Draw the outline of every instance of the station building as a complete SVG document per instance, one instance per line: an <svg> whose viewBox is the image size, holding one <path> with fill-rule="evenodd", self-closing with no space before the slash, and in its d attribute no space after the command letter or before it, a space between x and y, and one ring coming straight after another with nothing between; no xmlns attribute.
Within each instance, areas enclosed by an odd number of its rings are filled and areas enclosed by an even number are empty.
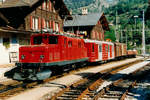
<svg viewBox="0 0 150 100"><path fill-rule="evenodd" d="M96 40L104 41L104 34L106 30L109 30L109 28L107 20L103 12L93 13L88 13L88 10L86 8L82 8L82 13L77 15L72 15L73 19L72 17L72 20L65 20L64 25L64 31L66 32L70 32L75 33L82 36L84 38L86 38Z"/></svg>

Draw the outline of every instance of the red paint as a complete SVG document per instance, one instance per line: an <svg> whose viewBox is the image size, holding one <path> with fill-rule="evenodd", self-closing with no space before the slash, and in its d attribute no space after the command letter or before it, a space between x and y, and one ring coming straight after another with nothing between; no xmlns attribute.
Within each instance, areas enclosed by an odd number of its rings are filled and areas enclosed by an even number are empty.
<svg viewBox="0 0 150 100"><path fill-rule="evenodd" d="M46 28L45 27L45 20L46 19L42 18L42 29Z"/></svg>
<svg viewBox="0 0 150 100"><path fill-rule="evenodd" d="M87 49L87 54L89 58L89 62L96 62L96 61L98 58L98 44L94 43L85 43L85 45Z"/></svg>
<svg viewBox="0 0 150 100"><path fill-rule="evenodd" d="M108 60L108 44L104 43L102 43L102 60Z"/></svg>
<svg viewBox="0 0 150 100"><path fill-rule="evenodd" d="M19 61L23 63L41 63L39 62L46 63L56 62L70 60L75 60L80 59L87 58L87 49L84 45L84 40L82 39L68 37L59 35L49 34L40 34L36 35L32 35L31 38L31 44L30 46L26 46L20 47L19 52ZM58 37L58 43L56 44L49 44L49 37L51 37L54 36ZM42 44L37 44L39 45L34 44L34 37L36 37L38 36L42 37ZM25 56L25 59L21 59L22 54L23 55ZM42 55L44 55L44 58L42 59L40 59L41 54ZM71 44L68 43L71 42ZM80 47L79 45L80 43Z"/></svg>
<svg viewBox="0 0 150 100"><path fill-rule="evenodd" d="M110 58L112 58L112 51L113 53L112 49L112 45L109 45L110 53Z"/></svg>
<svg viewBox="0 0 150 100"><path fill-rule="evenodd" d="M53 21L53 31L55 31L55 21Z"/></svg>

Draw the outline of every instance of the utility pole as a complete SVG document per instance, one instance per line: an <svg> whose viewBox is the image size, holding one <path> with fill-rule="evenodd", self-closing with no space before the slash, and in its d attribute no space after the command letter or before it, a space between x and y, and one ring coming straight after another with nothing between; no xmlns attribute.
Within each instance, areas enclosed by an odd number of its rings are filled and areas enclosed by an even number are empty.
<svg viewBox="0 0 150 100"><path fill-rule="evenodd" d="M118 30L117 25L118 21L117 16L118 16L117 9L116 10L116 22L115 31L116 41L119 42L119 38L117 32L117 28Z"/></svg>
<svg viewBox="0 0 150 100"><path fill-rule="evenodd" d="M145 55L145 19L144 8L143 11L143 24L142 37L142 54Z"/></svg>

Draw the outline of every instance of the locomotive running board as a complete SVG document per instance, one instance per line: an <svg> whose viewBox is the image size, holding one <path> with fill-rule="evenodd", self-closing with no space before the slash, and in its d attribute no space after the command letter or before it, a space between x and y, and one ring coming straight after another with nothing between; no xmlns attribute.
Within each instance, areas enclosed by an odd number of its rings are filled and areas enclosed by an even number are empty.
<svg viewBox="0 0 150 100"><path fill-rule="evenodd" d="M84 59L70 60L58 62L48 63L16 63L16 66L20 66L31 67L32 66L33 68L33 66L37 67L42 66L61 66L69 64L71 64L75 63L88 61L88 58L84 58Z"/></svg>

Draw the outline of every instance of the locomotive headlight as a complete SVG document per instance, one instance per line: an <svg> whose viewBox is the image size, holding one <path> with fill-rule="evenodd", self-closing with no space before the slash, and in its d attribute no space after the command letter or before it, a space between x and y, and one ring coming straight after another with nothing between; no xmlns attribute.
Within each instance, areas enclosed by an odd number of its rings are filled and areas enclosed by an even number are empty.
<svg viewBox="0 0 150 100"><path fill-rule="evenodd" d="M44 57L44 55L40 55L40 59L43 59Z"/></svg>
<svg viewBox="0 0 150 100"><path fill-rule="evenodd" d="M21 58L22 60L25 59L25 55L21 55Z"/></svg>

